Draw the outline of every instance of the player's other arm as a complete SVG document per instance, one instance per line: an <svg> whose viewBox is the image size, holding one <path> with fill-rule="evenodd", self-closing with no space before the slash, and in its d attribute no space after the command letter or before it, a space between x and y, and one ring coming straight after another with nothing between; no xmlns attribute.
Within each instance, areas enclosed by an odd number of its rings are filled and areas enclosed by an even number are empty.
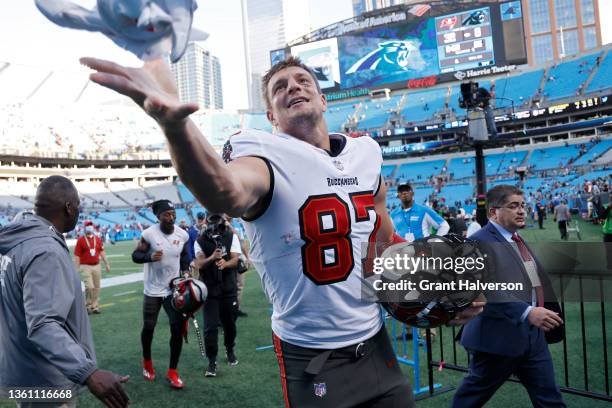
<svg viewBox="0 0 612 408"><path fill-rule="evenodd" d="M197 127L188 117L200 108L195 104L184 104L180 102L172 74L166 62L161 59L147 61L142 68L129 68L107 61L91 58L82 58L80 62L97 71L89 76L92 81L131 98L150 116L157 121L166 136L173 164L182 181L190 190L201 204L213 212L226 213L233 217L248 216L256 213L270 187L270 173L263 159L252 157L245 157L237 159L226 165Z"/></svg>
<svg viewBox="0 0 612 408"><path fill-rule="evenodd" d="M394 227L386 206L386 200L387 190L386 185L382 176L379 177L381 178L380 187L374 198L375 210L380 220L380 224L376 239L377 244L381 244L385 245L393 242L395 229Z"/></svg>
<svg viewBox="0 0 612 408"><path fill-rule="evenodd" d="M180 256L180 262L179 260L181 274L188 274L189 272L189 264L190 266L189 253L188 247L189 245L189 241L186 241L183 246Z"/></svg>
<svg viewBox="0 0 612 408"><path fill-rule="evenodd" d="M154 254L149 253L150 248L150 244L142 237L132 254L132 259L134 263L142 264L152 262L154 261L153 256L162 251L159 251ZM160 255L160 258L155 260L161 259Z"/></svg>

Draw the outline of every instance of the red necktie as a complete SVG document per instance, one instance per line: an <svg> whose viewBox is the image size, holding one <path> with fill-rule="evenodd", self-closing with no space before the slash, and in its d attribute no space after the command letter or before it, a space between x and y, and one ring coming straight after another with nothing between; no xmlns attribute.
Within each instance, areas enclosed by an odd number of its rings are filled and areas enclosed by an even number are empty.
<svg viewBox="0 0 612 408"><path fill-rule="evenodd" d="M515 232L512 236L512 240L517 243L518 248L522 258L524 262L532 261L533 259L530 254L528 249L521 237ZM544 294L542 286L535 286L534 288L536 292L537 306L540 307L544 307Z"/></svg>

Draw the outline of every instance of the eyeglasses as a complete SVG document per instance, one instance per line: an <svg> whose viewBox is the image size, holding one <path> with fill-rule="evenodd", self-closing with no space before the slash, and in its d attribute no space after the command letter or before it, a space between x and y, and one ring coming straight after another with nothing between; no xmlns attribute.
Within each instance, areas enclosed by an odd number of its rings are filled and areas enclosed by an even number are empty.
<svg viewBox="0 0 612 408"><path fill-rule="evenodd" d="M497 208L505 208L514 211L518 210L519 208L524 209L526 208L526 203L524 202L518 203L520 202L512 202L508 204L508 205L500 207L494 207Z"/></svg>

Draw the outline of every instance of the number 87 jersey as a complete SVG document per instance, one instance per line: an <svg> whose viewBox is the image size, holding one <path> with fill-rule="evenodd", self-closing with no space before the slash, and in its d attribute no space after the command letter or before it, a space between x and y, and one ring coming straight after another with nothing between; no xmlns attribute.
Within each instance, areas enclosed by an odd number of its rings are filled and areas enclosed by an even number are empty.
<svg viewBox="0 0 612 408"><path fill-rule="evenodd" d="M250 257L259 273L264 291L273 305L272 328L275 334L285 341L303 347L332 349L354 344L373 336L383 326L378 304L362 299L362 263L368 243L375 240L379 220L374 210L374 197L380 187L382 158L379 145L369 137L351 138L338 134L330 134L331 150L327 151L285 134L275 134L254 130L246 130L233 135L224 148L224 159L230 160L246 156L260 157L267 163L271 176L271 189L263 209L251 219L243 219L247 235L251 243Z"/></svg>

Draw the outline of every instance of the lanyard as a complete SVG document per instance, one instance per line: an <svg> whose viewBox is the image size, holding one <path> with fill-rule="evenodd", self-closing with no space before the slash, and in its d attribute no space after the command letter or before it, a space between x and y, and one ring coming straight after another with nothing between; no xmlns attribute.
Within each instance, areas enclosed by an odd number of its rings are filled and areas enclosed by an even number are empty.
<svg viewBox="0 0 612 408"><path fill-rule="evenodd" d="M91 250L91 249L95 250L96 248L96 238L94 234L93 238L93 248L90 246L89 241L87 237L87 235L84 236L87 247Z"/></svg>
<svg viewBox="0 0 612 408"><path fill-rule="evenodd" d="M408 210L404 210L403 208L401 209L402 213L402 216L405 223L407 225L408 231L410 234L412 232L412 228L411 223L410 216L414 207L414 205ZM408 221L406 218L406 214L408 214Z"/></svg>

